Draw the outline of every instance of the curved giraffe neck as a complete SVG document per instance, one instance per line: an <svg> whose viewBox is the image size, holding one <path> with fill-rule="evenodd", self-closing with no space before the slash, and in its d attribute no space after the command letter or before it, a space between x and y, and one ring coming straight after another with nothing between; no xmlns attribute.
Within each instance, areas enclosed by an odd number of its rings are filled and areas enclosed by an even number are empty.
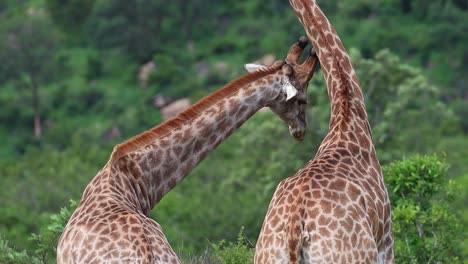
<svg viewBox="0 0 468 264"><path fill-rule="evenodd" d="M115 197L129 203L130 207L148 214L156 203L168 192L173 188L217 146L228 137L257 111L276 98L280 92L279 88L281 78L277 77L283 64L276 64L268 68L242 76L216 92L206 97L196 104L176 117L115 147L104 173L110 189L124 185L124 190L131 190L126 192L118 189L112 192Z"/></svg>
<svg viewBox="0 0 468 264"><path fill-rule="evenodd" d="M142 148L152 143L156 140L170 133L190 121L198 117L215 104L220 101L230 96L244 87L257 81L262 78L279 70L284 64L276 64L272 66L252 73L246 74L230 82L229 84L207 96L188 109L179 114L175 117L165 122L122 143L115 146L108 163L112 164L120 158L132 152Z"/></svg>
<svg viewBox="0 0 468 264"><path fill-rule="evenodd" d="M352 65L350 57L346 51L336 31L327 18L323 13L315 0L289 0L298 18L312 43L320 61L322 71L327 85L327 89L331 104L330 133L342 132L355 130L355 125L360 125L368 136L371 137L371 132L369 126L362 92L356 74Z"/></svg>

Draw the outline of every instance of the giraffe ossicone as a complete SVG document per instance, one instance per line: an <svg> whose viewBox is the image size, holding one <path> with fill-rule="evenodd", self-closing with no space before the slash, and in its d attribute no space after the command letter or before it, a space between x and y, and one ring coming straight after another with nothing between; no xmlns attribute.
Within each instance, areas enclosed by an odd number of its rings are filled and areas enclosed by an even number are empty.
<svg viewBox="0 0 468 264"><path fill-rule="evenodd" d="M305 108L303 103L309 82L316 67L318 59L315 55L311 55L300 65L298 61L303 51L303 43L299 42L290 48L286 61L279 61L261 70L246 74L206 97L181 114L115 147L108 162L97 174L87 186L77 208L68 222L59 240L57 251L57 263L109 263L114 260L124 260L129 263L181 263L167 240L160 225L148 216L153 207L214 149L260 109L266 106L271 108L286 124L298 130L292 135L299 140L305 132ZM297 90L296 97L288 99L282 87L284 76L288 76L290 82ZM289 66L293 71L283 68Z"/></svg>

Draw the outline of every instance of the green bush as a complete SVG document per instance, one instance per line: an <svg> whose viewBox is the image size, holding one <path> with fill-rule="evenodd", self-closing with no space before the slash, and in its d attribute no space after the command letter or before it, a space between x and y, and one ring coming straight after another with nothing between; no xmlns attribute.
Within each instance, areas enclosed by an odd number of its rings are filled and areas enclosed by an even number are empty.
<svg viewBox="0 0 468 264"><path fill-rule="evenodd" d="M241 264L253 263L254 251L251 244L247 244L248 240L244 237L243 230L244 228L242 227L238 235L237 242L235 243L231 242L227 242L223 240L217 244L212 244L213 250L214 248L213 254L221 263L226 264L238 264L243 263Z"/></svg>
<svg viewBox="0 0 468 264"><path fill-rule="evenodd" d="M20 251L14 248L10 247L8 241L4 240L0 235L0 263L7 264L17 264L34 263L38 260L32 258L27 254L26 250Z"/></svg>
<svg viewBox="0 0 468 264"><path fill-rule="evenodd" d="M61 209L59 213L50 215L49 222L45 227L41 228L40 232L31 234L29 240L33 241L35 246L34 252L28 252L25 250L20 251L17 249L10 247L7 241L3 239L0 234L0 263L5 264L38 264L55 263L56 255L56 247L59 238L63 231L66 224L77 204L74 200L70 200L70 205Z"/></svg>
<svg viewBox="0 0 468 264"><path fill-rule="evenodd" d="M35 257L39 259L41 263L51 263L55 262L56 256L56 247L58 243L59 238L63 231L65 226L78 204L74 200L70 200L70 205L61 209L59 213L50 215L50 222L45 228L41 229L40 234L31 234L30 240L34 241L37 246L36 250L34 252Z"/></svg>
<svg viewBox="0 0 468 264"><path fill-rule="evenodd" d="M384 173L392 205L393 228L395 239L395 253L396 263L461 263L464 233L460 217L451 205L458 192L456 184L452 181L446 179L447 164L436 156L416 156L389 164L383 168Z"/></svg>

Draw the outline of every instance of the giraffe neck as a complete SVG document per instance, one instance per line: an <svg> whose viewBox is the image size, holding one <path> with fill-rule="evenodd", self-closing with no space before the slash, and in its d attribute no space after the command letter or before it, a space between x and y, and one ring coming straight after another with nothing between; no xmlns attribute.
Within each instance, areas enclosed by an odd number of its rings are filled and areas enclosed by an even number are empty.
<svg viewBox="0 0 468 264"><path fill-rule="evenodd" d="M132 197L123 197L127 201L132 201L134 208L148 214L156 203L168 192L173 188L214 149L262 107L266 106L279 95L280 79L277 73L282 65L275 65L263 71L248 74L232 82L220 90L207 97L175 118L164 123L120 145L115 148L107 165L110 170L109 178L122 178L114 182L124 182L131 191L126 194Z"/></svg>
<svg viewBox="0 0 468 264"><path fill-rule="evenodd" d="M304 27L309 38L313 44L320 61L322 71L327 84L327 89L331 104L330 133L333 134L359 130L356 126L360 126L368 138L371 138L371 133L368 121L361 89L349 56L334 28L323 13L315 0L289 0L299 20Z"/></svg>

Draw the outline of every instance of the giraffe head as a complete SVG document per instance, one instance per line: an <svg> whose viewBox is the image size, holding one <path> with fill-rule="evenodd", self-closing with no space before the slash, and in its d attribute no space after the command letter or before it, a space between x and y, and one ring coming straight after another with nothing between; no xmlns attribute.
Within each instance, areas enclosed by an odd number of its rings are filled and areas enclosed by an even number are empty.
<svg viewBox="0 0 468 264"><path fill-rule="evenodd" d="M313 75L319 59L311 48L308 56L302 64L298 62L307 44L307 37L301 37L298 42L291 46L284 61L277 61L273 64L282 65L278 72L280 80L280 95L273 101L268 104L271 110L289 125L290 134L298 141L303 141L306 129L306 122L307 90L308 84ZM266 68L266 66L253 64L246 64L245 67L249 72L260 70Z"/></svg>

